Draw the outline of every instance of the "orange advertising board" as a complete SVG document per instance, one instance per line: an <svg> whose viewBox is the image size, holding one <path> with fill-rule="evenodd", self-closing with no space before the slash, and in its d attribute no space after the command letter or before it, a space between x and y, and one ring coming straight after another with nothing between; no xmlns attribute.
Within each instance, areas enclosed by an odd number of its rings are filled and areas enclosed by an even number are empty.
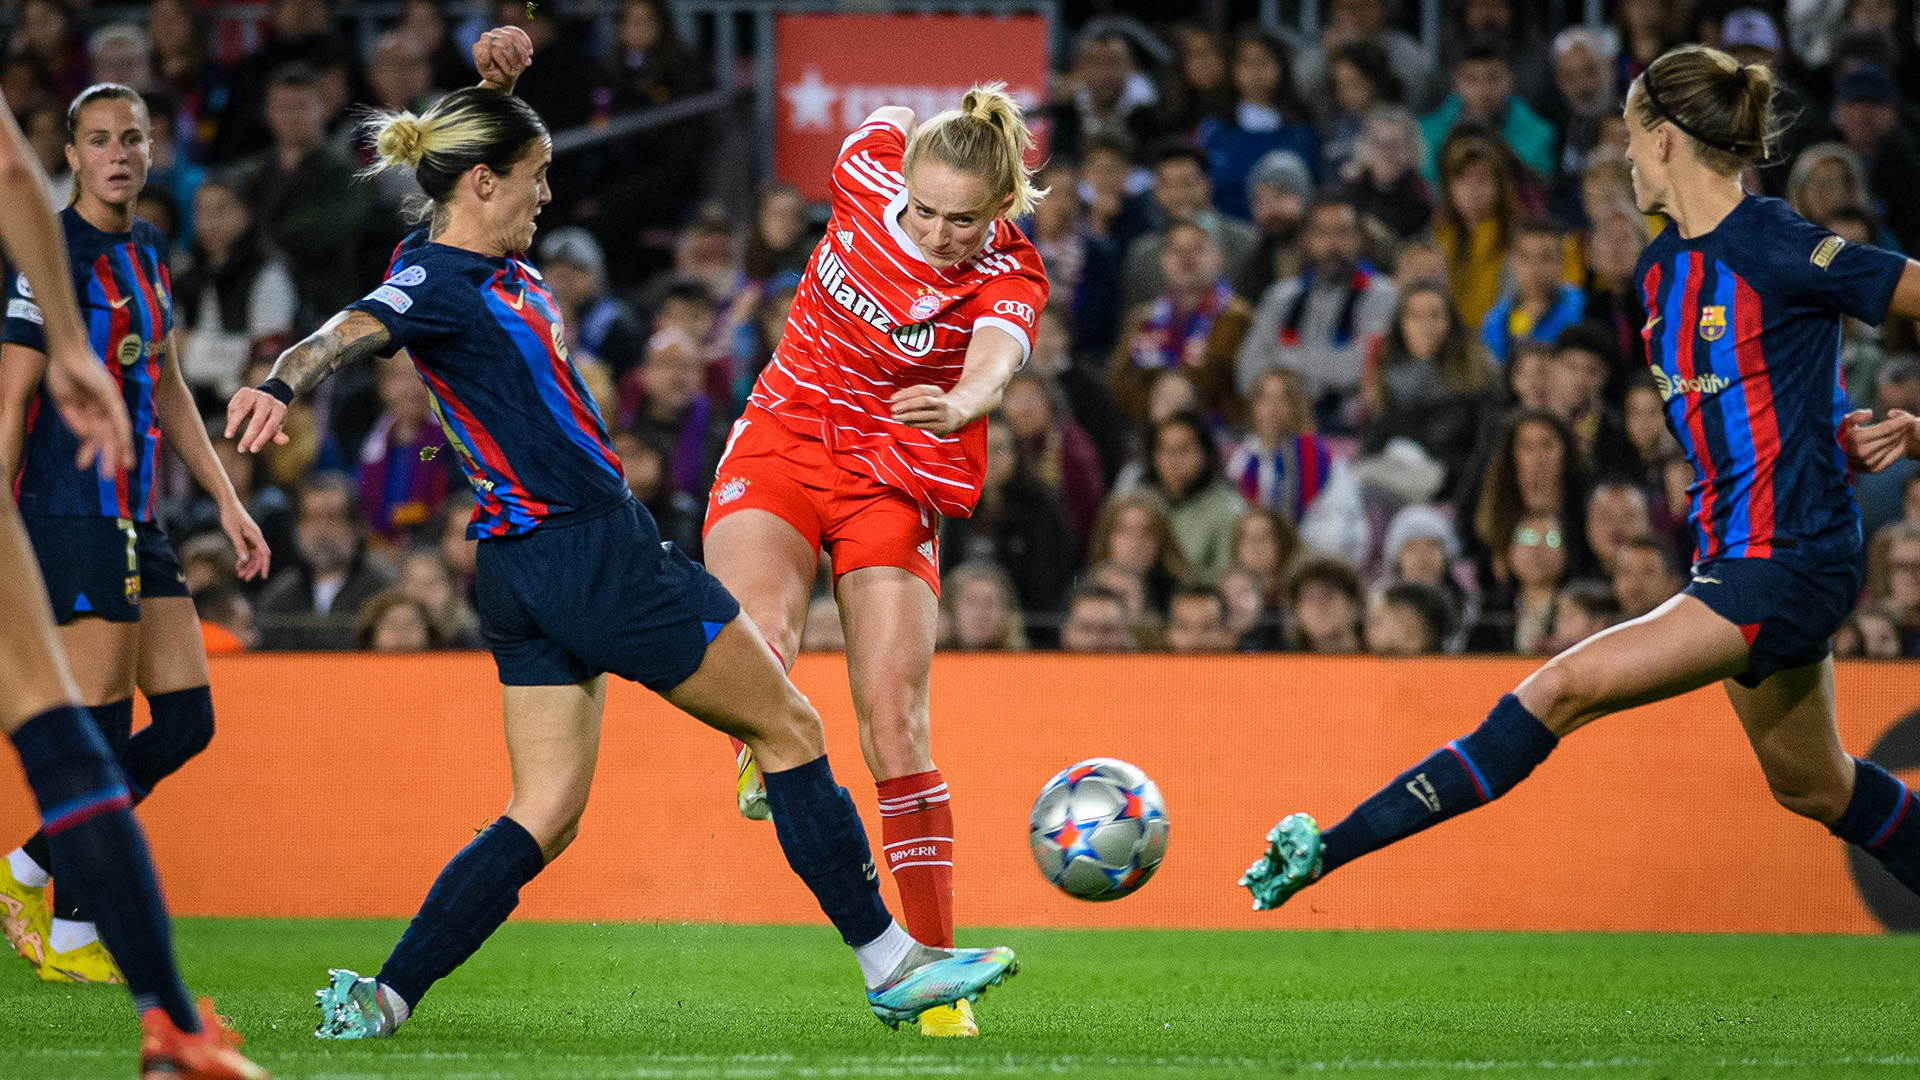
<svg viewBox="0 0 1920 1080"><path fill-rule="evenodd" d="M1531 668L1525 660L941 654L933 669L935 756L954 792L956 913L962 925L1257 928L1459 928L1704 931L1874 932L1920 913L1897 891L1870 903L1850 871L1848 849L1818 826L1774 806L1723 694L1713 689L1609 718L1578 733L1508 798L1341 869L1277 913L1254 913L1236 880L1279 815L1305 809L1330 822L1432 748L1478 724L1493 701ZM220 730L210 750L164 784L142 809L174 911L193 915L398 916L412 914L440 867L505 805L508 775L494 670L486 654L407 656L333 654L221 657L212 662ZM599 773L578 842L524 891L519 918L804 923L823 919L779 852L771 825L737 817L727 742L634 685L610 686ZM1064 765L1089 756L1117 756L1145 768L1166 795L1172 827L1169 855L1157 876L1136 896L1100 905L1071 900L1042 881L1028 854L1025 817L1041 784ZM1920 780L1920 665L1855 663L1839 667L1838 698L1844 743ZM854 794L877 844L874 788L861 761L841 657L806 654L795 678L825 717L835 774ZM0 845L23 840L34 824L31 800L10 755L0 767Z"/></svg>
<svg viewBox="0 0 1920 1080"><path fill-rule="evenodd" d="M958 105L970 85L1002 81L1022 108L1033 112L1045 99L1048 68L1047 24L1041 16L903 15L819 13L789 13L776 16L774 166L776 175L818 203L830 199L829 177L843 140L874 110L886 105L910 107L921 121Z"/></svg>

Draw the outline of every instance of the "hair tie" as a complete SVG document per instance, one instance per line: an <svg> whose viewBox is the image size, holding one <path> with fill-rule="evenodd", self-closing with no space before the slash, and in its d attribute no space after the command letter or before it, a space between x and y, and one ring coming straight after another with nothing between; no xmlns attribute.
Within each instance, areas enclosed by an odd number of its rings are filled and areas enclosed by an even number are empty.
<svg viewBox="0 0 1920 1080"><path fill-rule="evenodd" d="M1750 83L1750 77L1747 65L1739 65L1736 70L1736 74L1741 83L1741 87L1743 91L1747 89Z"/></svg>
<svg viewBox="0 0 1920 1080"><path fill-rule="evenodd" d="M1700 133L1684 122L1661 102L1649 71L1641 76L1641 84L1656 115L1674 126L1697 141L1713 149L1736 156L1745 156L1744 152L1731 142L1711 138ZM1741 73L1744 79L1745 73L1743 67Z"/></svg>

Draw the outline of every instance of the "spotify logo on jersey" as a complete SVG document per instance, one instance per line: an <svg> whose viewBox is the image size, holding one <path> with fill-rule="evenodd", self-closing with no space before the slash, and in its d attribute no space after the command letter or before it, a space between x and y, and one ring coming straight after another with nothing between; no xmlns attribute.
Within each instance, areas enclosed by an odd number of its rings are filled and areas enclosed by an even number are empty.
<svg viewBox="0 0 1920 1080"><path fill-rule="evenodd" d="M132 365L140 360L144 351L144 341L136 334L128 334L121 339L115 349L115 357L122 366Z"/></svg>

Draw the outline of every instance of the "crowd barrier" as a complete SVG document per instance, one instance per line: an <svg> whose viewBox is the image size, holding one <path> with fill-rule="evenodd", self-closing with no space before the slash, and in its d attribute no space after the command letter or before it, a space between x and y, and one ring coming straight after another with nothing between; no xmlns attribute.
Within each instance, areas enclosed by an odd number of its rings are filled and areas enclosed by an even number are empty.
<svg viewBox="0 0 1920 1080"><path fill-rule="evenodd" d="M1569 739L1519 790L1500 802L1340 870L1277 913L1255 913L1236 882L1275 819L1293 809L1335 819L1401 769L1478 723L1494 700L1530 670L1524 659L941 655L933 668L935 756L954 792L957 917L961 924L1077 927L1336 928L1847 932L1920 927L1920 912L1820 827L1775 807L1723 694L1714 688L1610 718ZM412 914L440 866L503 808L509 784L494 668L484 653L403 656L303 654L215 658L212 668L220 731L211 749L164 784L142 808L173 910L191 915L398 916ZM599 773L577 843L524 891L518 918L806 923L822 920L810 896L786 867L770 825L737 817L728 743L637 687L616 681L609 688ZM1157 780L1170 806L1171 848L1159 875L1135 896L1104 905L1071 900L1042 882L1028 855L1025 818L1040 784L1071 761L1102 754L1135 762ZM1844 742L1857 755L1880 747L1894 769L1920 768L1920 664L1842 663L1836 689ZM794 675L826 720L831 759L878 840L874 790L861 759L841 657L807 654ZM23 840L35 823L30 797L9 754L0 768L0 846Z"/></svg>

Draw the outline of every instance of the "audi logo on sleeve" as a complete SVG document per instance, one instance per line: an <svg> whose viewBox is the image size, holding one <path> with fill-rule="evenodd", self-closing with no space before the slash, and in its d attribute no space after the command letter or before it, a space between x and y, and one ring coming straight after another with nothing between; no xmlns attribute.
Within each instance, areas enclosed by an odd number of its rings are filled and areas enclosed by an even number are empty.
<svg viewBox="0 0 1920 1080"><path fill-rule="evenodd" d="M1002 300L995 303L993 310L996 314L1011 316L1030 326L1034 320L1034 312L1032 307L1026 303L1009 300Z"/></svg>

